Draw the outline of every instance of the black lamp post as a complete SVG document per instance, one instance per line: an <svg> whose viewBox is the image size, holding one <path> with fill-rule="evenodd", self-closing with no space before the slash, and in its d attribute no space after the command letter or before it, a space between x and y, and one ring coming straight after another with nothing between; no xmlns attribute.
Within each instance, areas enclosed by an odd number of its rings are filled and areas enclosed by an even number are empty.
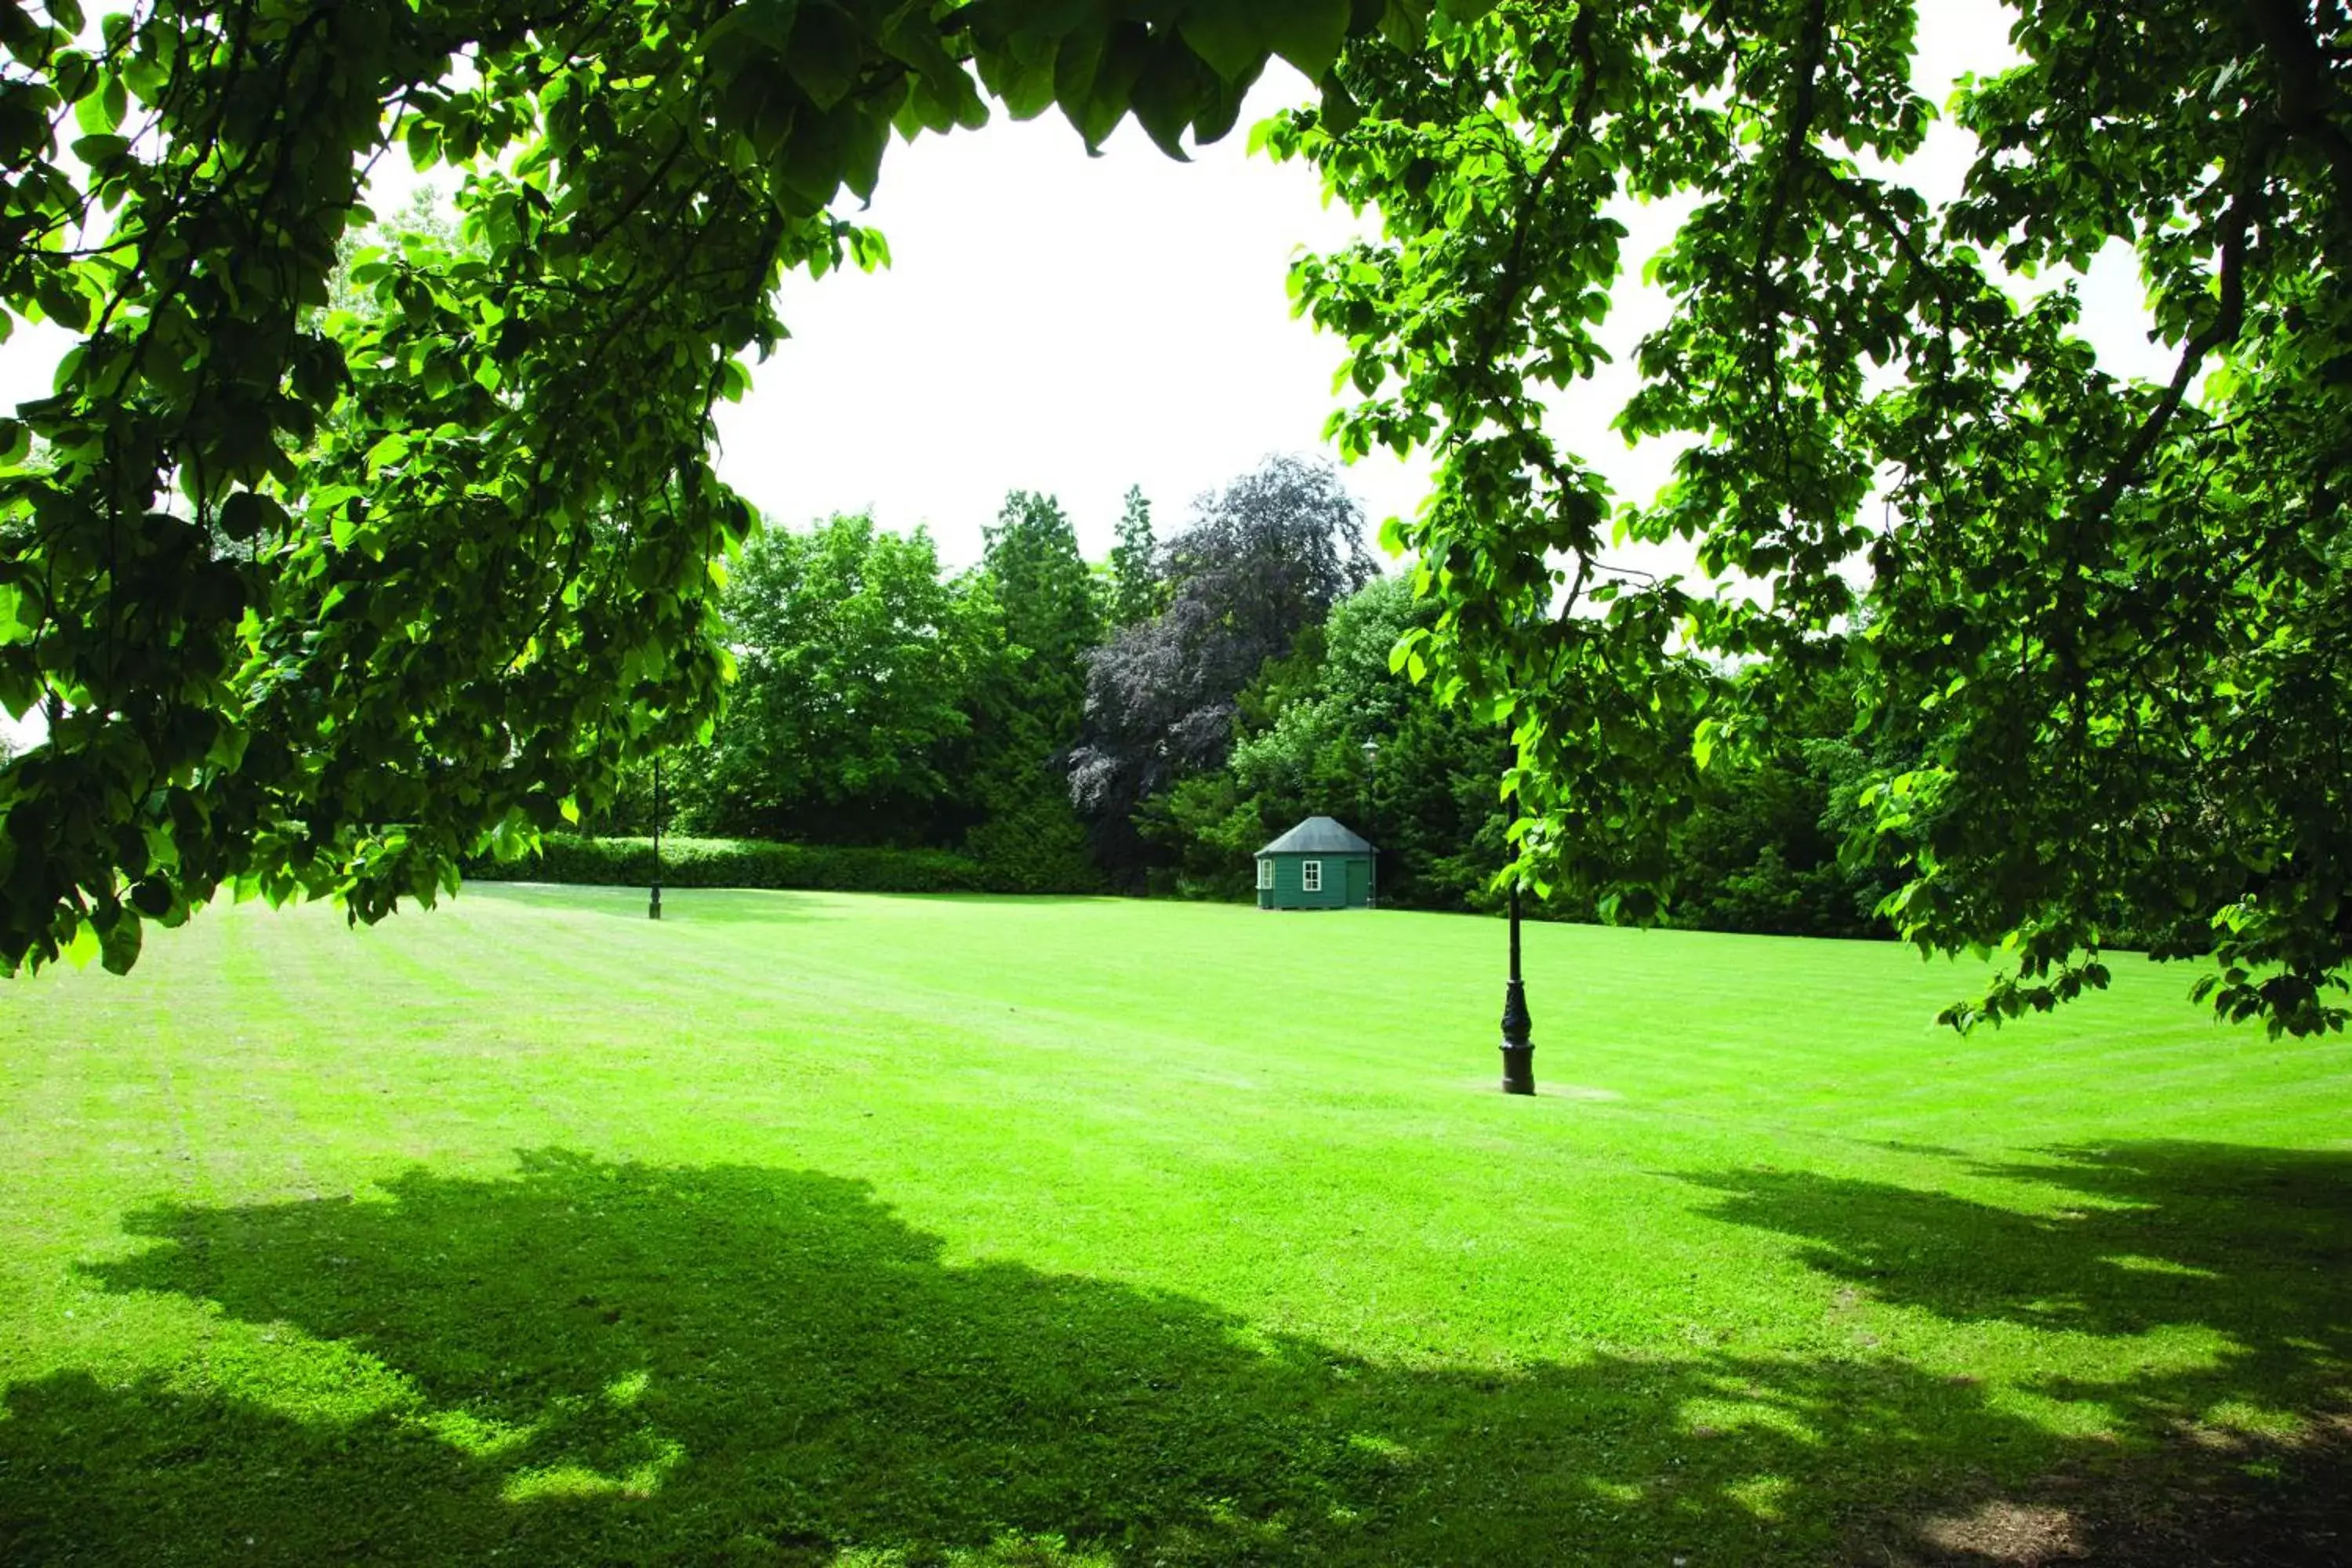
<svg viewBox="0 0 2352 1568"><path fill-rule="evenodd" d="M648 909L648 918L657 921L662 918L661 895L661 836L663 804L660 759L656 757L654 763L653 875Z"/></svg>
<svg viewBox="0 0 2352 1568"><path fill-rule="evenodd" d="M1532 1095L1536 1092L1532 1071L1531 1018L1528 1009L1521 974L1520 886L1515 876L1508 893L1508 975L1501 1023L1503 1069L1502 1088L1505 1093Z"/></svg>
<svg viewBox="0 0 2352 1568"><path fill-rule="evenodd" d="M1373 739L1368 739L1362 743L1361 750L1366 763L1364 805L1363 812L1367 838L1372 840L1370 887L1368 891L1367 907L1376 907L1379 883L1378 869L1378 850L1375 830L1374 793L1376 782L1375 766L1380 743Z"/></svg>
<svg viewBox="0 0 2352 1568"><path fill-rule="evenodd" d="M1536 1092L1532 1071L1531 1018L1527 1005L1521 970L1521 881L1514 871L1507 896L1508 938L1508 973L1500 1024L1503 1063L1502 1089L1507 1094L1532 1095ZM1521 805L1515 791L1513 797L1515 818ZM1506 760L1517 763L1515 753Z"/></svg>

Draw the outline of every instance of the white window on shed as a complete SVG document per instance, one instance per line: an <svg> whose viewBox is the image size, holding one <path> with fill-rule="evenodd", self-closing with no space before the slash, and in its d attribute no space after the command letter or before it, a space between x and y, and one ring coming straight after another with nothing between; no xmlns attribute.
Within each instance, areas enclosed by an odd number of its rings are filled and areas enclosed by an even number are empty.
<svg viewBox="0 0 2352 1568"><path fill-rule="evenodd" d="M1274 889L1275 885L1275 867L1271 858L1260 858L1256 863L1256 887L1262 890Z"/></svg>
<svg viewBox="0 0 2352 1568"><path fill-rule="evenodd" d="M1302 891L1312 893L1322 891L1322 863L1318 860L1310 859L1301 862Z"/></svg>

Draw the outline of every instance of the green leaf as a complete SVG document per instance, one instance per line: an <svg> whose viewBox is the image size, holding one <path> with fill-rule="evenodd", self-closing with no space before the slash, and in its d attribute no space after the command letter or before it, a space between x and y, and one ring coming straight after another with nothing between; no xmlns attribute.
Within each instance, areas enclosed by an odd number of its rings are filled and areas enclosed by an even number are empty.
<svg viewBox="0 0 2352 1568"><path fill-rule="evenodd" d="M49 320L71 331L79 332L86 330L89 320L89 305L88 300L73 287L69 277L45 270L35 282L34 296ZM61 375L65 368L61 360L59 370Z"/></svg>
<svg viewBox="0 0 2352 1568"><path fill-rule="evenodd" d="M782 159L774 171L787 191L803 202L813 211L824 207L842 184L844 163L843 128L837 121L847 117L845 113L819 118L811 116L797 124L782 148Z"/></svg>
<svg viewBox="0 0 2352 1568"><path fill-rule="evenodd" d="M763 45L780 55L788 49L795 11L791 0L747 0L730 9L702 34L698 45L706 58L717 63L727 61L739 64L742 45L731 42L738 35Z"/></svg>
<svg viewBox="0 0 2352 1568"><path fill-rule="evenodd" d="M1323 127L1333 135L1344 135L1362 120L1362 110L1335 75L1326 76L1322 85L1320 108Z"/></svg>
<svg viewBox="0 0 2352 1568"><path fill-rule="evenodd" d="M1221 79L1180 40L1164 33L1153 45L1129 94L1137 120L1164 153L1180 162L1189 162L1182 135L1205 100L1223 85Z"/></svg>
<svg viewBox="0 0 2352 1568"><path fill-rule="evenodd" d="M411 444L407 437L400 432L393 432L383 437L370 447L364 458L364 463L371 479L382 468L397 463L409 454Z"/></svg>
<svg viewBox="0 0 2352 1568"><path fill-rule="evenodd" d="M819 110L832 110L855 87L866 57L867 40L856 23L827 0L806 0L796 12L784 58L786 71Z"/></svg>
<svg viewBox="0 0 2352 1568"><path fill-rule="evenodd" d="M150 876L140 880L132 889L131 899L133 906L141 912L152 918L163 919L173 908L173 891L170 882L162 876Z"/></svg>
<svg viewBox="0 0 2352 1568"><path fill-rule="evenodd" d="M893 124L905 141L913 142L924 130L942 134L955 128L957 121L953 110L939 99L927 83L918 79L893 118Z"/></svg>
<svg viewBox="0 0 2352 1568"><path fill-rule="evenodd" d="M233 541L243 542L266 531L276 531L284 529L288 517L283 508L273 497L246 489L231 496L217 514L217 521L223 532Z"/></svg>
<svg viewBox="0 0 2352 1568"><path fill-rule="evenodd" d="M1192 122L1192 133L1195 145L1206 145L1218 142L1232 131L1246 100L1247 94L1260 73L1255 68L1233 80L1213 77L1202 100L1195 108Z"/></svg>
<svg viewBox="0 0 2352 1568"><path fill-rule="evenodd" d="M1230 81L1256 74L1271 46L1261 17L1265 7L1254 0L1197 0L1177 25L1182 40L1220 76Z"/></svg>
<svg viewBox="0 0 2352 1568"><path fill-rule="evenodd" d="M127 107L124 89L120 78L110 73L100 73L75 105L76 124L85 132L94 134L110 133L116 131L123 120Z"/></svg>
<svg viewBox="0 0 2352 1568"><path fill-rule="evenodd" d="M919 76L919 86L952 115L952 123L973 130L987 122L988 108L965 68L946 52L934 26L919 15L911 13L886 27L880 41L886 52L916 68Z"/></svg>
<svg viewBox="0 0 2352 1568"><path fill-rule="evenodd" d="M1426 37L1429 10L1427 0L1388 0L1380 23L1381 33L1397 48L1409 51L1417 47Z"/></svg>
<svg viewBox="0 0 2352 1568"><path fill-rule="evenodd" d="M1091 98L1095 83L1109 44L1109 27L1097 24L1072 30L1062 37L1055 57L1053 70L1053 95L1073 124L1085 133L1082 113ZM1090 148L1096 139L1088 137Z"/></svg>
<svg viewBox="0 0 2352 1568"><path fill-rule="evenodd" d="M130 147L129 140L118 134L93 134L80 137L71 144L75 156L94 170L103 169L123 157Z"/></svg>
<svg viewBox="0 0 2352 1568"><path fill-rule="evenodd" d="M101 963L106 972L119 976L128 973L137 962L142 943L142 924L141 917L135 909L126 907L120 910L115 918L100 934Z"/></svg>
<svg viewBox="0 0 2352 1568"><path fill-rule="evenodd" d="M412 122L405 132L404 144L414 168L419 172L429 170L438 162L441 154L441 138L439 126L430 121L420 119Z"/></svg>
<svg viewBox="0 0 2352 1568"><path fill-rule="evenodd" d="M1148 30L1139 23L1121 22L1108 27L1084 28L1066 37L1055 62L1055 100L1091 151L1097 150L1129 109L1132 89L1153 52Z"/></svg>
<svg viewBox="0 0 2352 1568"><path fill-rule="evenodd" d="M1267 37L1274 49L1313 81L1319 84L1329 71L1347 38L1352 14L1350 0L1286 0L1285 4L1267 7L1265 21Z"/></svg>
<svg viewBox="0 0 2352 1568"><path fill-rule="evenodd" d="M844 135L844 158L842 182L862 201L870 199L877 185L880 163L887 146L891 122L887 114L881 112L860 112L849 114Z"/></svg>
<svg viewBox="0 0 2352 1568"><path fill-rule="evenodd" d="M880 230L865 226L852 226L848 232L847 240L853 260L863 271L870 272L889 268L891 264L891 255L886 235Z"/></svg>
<svg viewBox="0 0 2352 1568"><path fill-rule="evenodd" d="M1004 103L1014 121L1031 120L1055 105L1060 42L1045 42L1016 36L1008 46L998 49L981 48L974 57L985 88Z"/></svg>

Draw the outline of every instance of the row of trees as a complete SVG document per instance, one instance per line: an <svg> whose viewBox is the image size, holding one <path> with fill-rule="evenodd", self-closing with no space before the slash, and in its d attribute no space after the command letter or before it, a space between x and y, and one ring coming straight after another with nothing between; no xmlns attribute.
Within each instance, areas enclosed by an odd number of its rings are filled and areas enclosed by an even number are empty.
<svg viewBox="0 0 2352 1568"><path fill-rule="evenodd" d="M839 515L808 531L761 532L738 555L721 604L739 668L732 699L707 746L681 749L669 758L677 825L707 832L832 843L962 844L1018 885L1044 888L1141 885L1155 854L1134 823L1138 808L1182 776L1224 764L1242 690L1373 572L1360 541L1360 514L1328 467L1279 458L1202 500L1192 524L1162 546L1155 541L1147 499L1131 490L1108 563L1088 564L1069 519L1055 497L1020 490L1009 495L974 569L946 577L928 532L887 533L864 516ZM643 827L653 805L643 771L598 826Z"/></svg>
<svg viewBox="0 0 2352 1568"><path fill-rule="evenodd" d="M1159 543L1141 492L1131 490L1109 560L1090 565L1058 500L1025 490L1009 495L973 569L945 575L929 533L893 534L856 514L755 536L735 562L724 599L740 675L710 743L669 756L667 824L691 832L832 844L961 847L1007 883L1045 891L1106 888L1245 897L1255 848L1306 815L1350 818L1381 843L1386 899L1437 910L1486 907L1510 851L1500 780L1510 764L1505 732L1392 667L1392 649L1437 614L1402 578L1378 575L1364 551L1360 511L1328 466L1279 458L1202 500L1187 528ZM1873 911L1885 887L1838 860L1870 762L1851 738L1852 695L1826 697L1784 751L1708 772L1704 795L1671 850L1666 918L1722 929L1855 936L1882 929ZM643 832L656 807L646 773L597 827ZM1589 917L1594 901L1562 892L1552 911Z"/></svg>

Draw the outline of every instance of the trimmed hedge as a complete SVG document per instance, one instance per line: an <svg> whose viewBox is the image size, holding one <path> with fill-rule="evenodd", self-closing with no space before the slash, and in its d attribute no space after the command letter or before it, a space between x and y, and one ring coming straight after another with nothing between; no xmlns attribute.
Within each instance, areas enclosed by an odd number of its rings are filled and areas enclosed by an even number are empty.
<svg viewBox="0 0 2352 1568"><path fill-rule="evenodd" d="M666 888L724 888L915 893L1014 891L971 857L945 850L793 845L759 840L663 837L661 880ZM653 841L644 837L593 838L566 834L547 834L539 855L509 862L476 861L464 868L469 880L524 880L574 884L646 886L653 879Z"/></svg>

